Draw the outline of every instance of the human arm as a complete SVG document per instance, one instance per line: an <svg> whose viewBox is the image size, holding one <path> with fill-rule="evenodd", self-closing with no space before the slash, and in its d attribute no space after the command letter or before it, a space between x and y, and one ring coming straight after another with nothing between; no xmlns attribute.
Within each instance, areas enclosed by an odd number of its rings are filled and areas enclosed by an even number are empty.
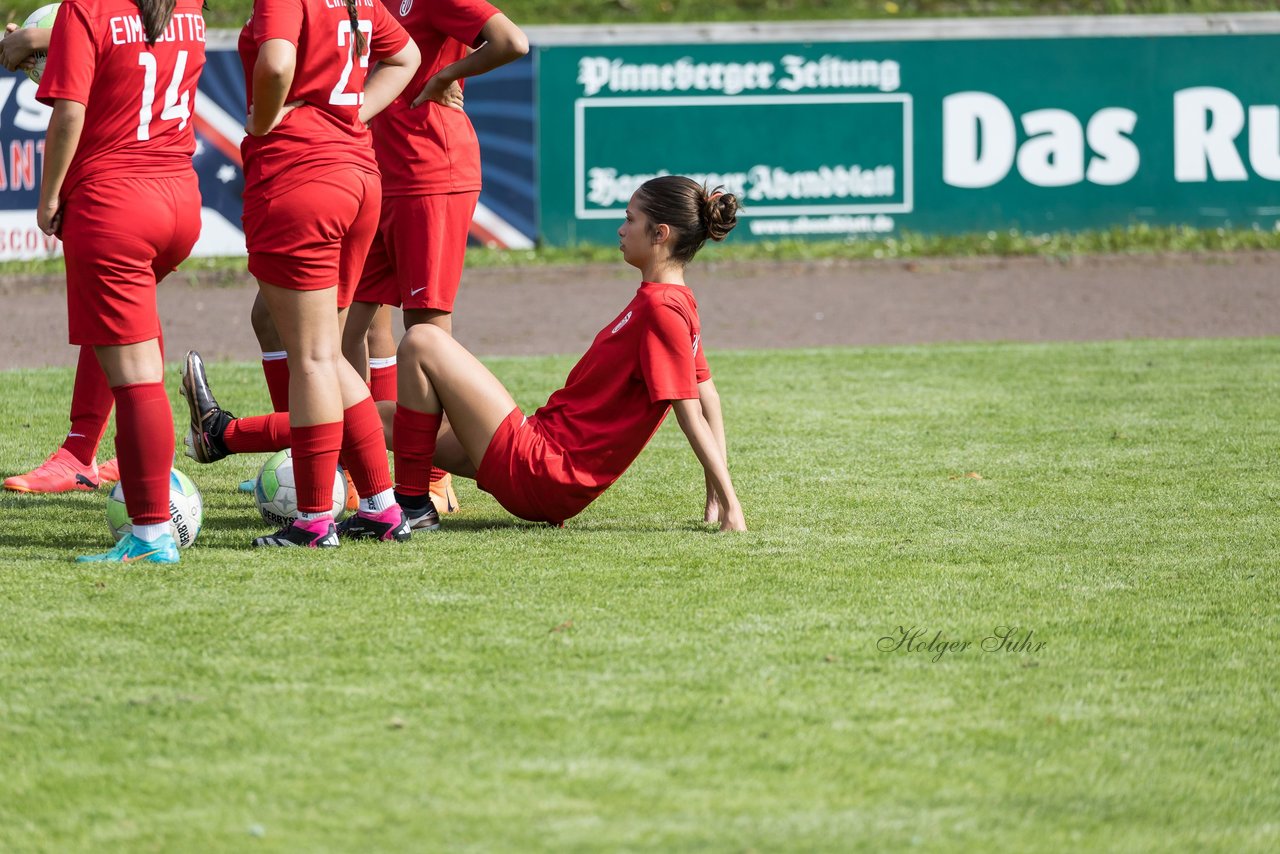
<svg viewBox="0 0 1280 854"><path fill-rule="evenodd" d="M699 398L702 414L711 430L727 466L727 449L720 398L713 380L709 378L698 384ZM721 522L720 512L721 506L718 501L709 473L706 479L706 498L704 522Z"/></svg>
<svg viewBox="0 0 1280 854"><path fill-rule="evenodd" d="M84 126L85 105L75 101L60 98L55 100L46 135L42 178L37 213L37 223L43 234L54 235L61 230L62 218L60 194L68 171L78 146Z"/></svg>
<svg viewBox="0 0 1280 854"><path fill-rule="evenodd" d="M9 71L13 71L34 66L33 54L42 51L48 51L52 34L52 28L19 28L17 24L11 23L6 25L4 38L0 40L0 64Z"/></svg>
<svg viewBox="0 0 1280 854"><path fill-rule="evenodd" d="M417 107L429 100L454 109L462 109L463 103L462 89L458 82L462 79L479 75L509 63L526 55L529 50L528 38L507 16L499 12L488 19L481 29L476 42L479 46L464 57L442 68L431 77L410 106Z"/></svg>
<svg viewBox="0 0 1280 854"><path fill-rule="evenodd" d="M743 513L732 484L720 442L704 414L704 404L701 398L695 399L680 399L670 401L678 422L703 468L708 485L714 493L719 509L720 531L746 531Z"/></svg>
<svg viewBox="0 0 1280 854"><path fill-rule="evenodd" d="M407 86L417 71L421 61L420 51L412 40L408 40L402 48L393 55L380 59L377 65L365 80L364 89L364 98L359 113L360 120L366 123L388 106Z"/></svg>
<svg viewBox="0 0 1280 854"><path fill-rule="evenodd" d="M252 101L245 128L246 132L254 136L264 136L276 127L290 110L297 106L298 102L286 105L285 100L292 85L296 68L297 50L296 45L286 39L272 38L261 43L252 74Z"/></svg>

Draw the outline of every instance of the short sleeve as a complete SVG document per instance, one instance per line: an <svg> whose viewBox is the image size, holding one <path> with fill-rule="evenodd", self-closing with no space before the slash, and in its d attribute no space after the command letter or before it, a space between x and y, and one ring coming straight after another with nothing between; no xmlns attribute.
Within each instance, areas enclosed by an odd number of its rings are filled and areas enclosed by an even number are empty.
<svg viewBox="0 0 1280 854"><path fill-rule="evenodd" d="M52 33L46 66L37 93L37 100L48 105L58 99L72 100L87 106L96 68L97 46L87 16L78 3L64 2L59 10Z"/></svg>
<svg viewBox="0 0 1280 854"><path fill-rule="evenodd" d="M695 340L689 321L677 308L664 304L655 305L647 328L642 333L639 355L640 368L652 402L698 398L694 350Z"/></svg>
<svg viewBox="0 0 1280 854"><path fill-rule="evenodd" d="M473 45L483 27L499 10L485 0L436 0L428 5L429 13L427 20L432 27L450 37L468 46Z"/></svg>
<svg viewBox="0 0 1280 854"><path fill-rule="evenodd" d="M695 378L697 383L702 383L711 379L711 373L708 362L705 355L705 351L700 334L694 338L694 356Z"/></svg>
<svg viewBox="0 0 1280 854"><path fill-rule="evenodd" d="M299 44L304 22L304 11L303 0L255 0L252 21L252 35L254 43L260 45L269 39L283 39L295 45Z"/></svg>
<svg viewBox="0 0 1280 854"><path fill-rule="evenodd" d="M394 55L404 48L410 38L406 30L391 15L381 2L375 2L372 9L373 34L370 46L370 61L376 62L386 57Z"/></svg>

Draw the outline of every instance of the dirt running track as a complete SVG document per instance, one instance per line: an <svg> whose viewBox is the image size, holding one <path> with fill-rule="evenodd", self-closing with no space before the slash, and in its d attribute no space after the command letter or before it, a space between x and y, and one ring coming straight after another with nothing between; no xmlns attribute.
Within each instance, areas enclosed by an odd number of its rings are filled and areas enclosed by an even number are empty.
<svg viewBox="0 0 1280 854"><path fill-rule="evenodd" d="M1245 253L1232 255L1101 257L1063 261L1051 259L923 259L915 262L695 263L688 275L698 297L709 349L850 346L966 341L1102 340L1136 338L1280 336L1280 253ZM456 337L484 356L581 352L598 329L628 301L638 281L635 272L621 264L467 271L456 308ZM178 274L160 286L160 304L170 356L195 348L211 360L257 360L259 351L247 320L255 288L244 274ZM5 307L0 319L0 369L75 364L75 351L66 343L65 292L59 277L5 276L0 281Z"/></svg>

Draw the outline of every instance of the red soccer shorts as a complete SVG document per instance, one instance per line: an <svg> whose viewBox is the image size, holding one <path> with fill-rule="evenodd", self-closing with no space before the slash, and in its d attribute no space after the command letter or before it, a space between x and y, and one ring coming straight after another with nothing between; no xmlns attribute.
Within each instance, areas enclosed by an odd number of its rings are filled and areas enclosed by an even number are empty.
<svg viewBox="0 0 1280 854"><path fill-rule="evenodd" d="M381 178L360 169L347 169L330 173L269 199L257 194L246 196L242 219L249 253L248 271L262 282L288 289L306 291L338 287L338 308L350 306L368 248L376 233L381 199Z"/></svg>
<svg viewBox="0 0 1280 854"><path fill-rule="evenodd" d="M479 195L478 191L460 193L388 197L383 200L379 234L367 257L356 296L359 301L397 306L407 309L428 309L452 312L463 269L468 234Z"/></svg>
<svg viewBox="0 0 1280 854"><path fill-rule="evenodd" d="M517 407L510 412L495 432L477 470L476 481L479 487L490 494L511 514L528 521L560 523L578 514L599 495L601 490L589 489L573 482L568 476L562 451L548 442Z"/></svg>
<svg viewBox="0 0 1280 854"><path fill-rule="evenodd" d="M79 184L62 206L70 343L80 345L127 345L160 337L160 330L155 285L187 258L200 232L201 197L195 172L178 177L148 178L112 178Z"/></svg>

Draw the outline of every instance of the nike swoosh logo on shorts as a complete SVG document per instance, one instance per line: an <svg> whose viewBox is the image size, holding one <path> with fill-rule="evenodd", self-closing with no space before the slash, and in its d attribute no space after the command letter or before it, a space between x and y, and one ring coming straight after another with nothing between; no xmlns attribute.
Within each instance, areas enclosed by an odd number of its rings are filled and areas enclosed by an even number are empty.
<svg viewBox="0 0 1280 854"><path fill-rule="evenodd" d="M415 296L422 291L426 289L426 286L415 289L411 289L410 294L411 296Z"/></svg>

